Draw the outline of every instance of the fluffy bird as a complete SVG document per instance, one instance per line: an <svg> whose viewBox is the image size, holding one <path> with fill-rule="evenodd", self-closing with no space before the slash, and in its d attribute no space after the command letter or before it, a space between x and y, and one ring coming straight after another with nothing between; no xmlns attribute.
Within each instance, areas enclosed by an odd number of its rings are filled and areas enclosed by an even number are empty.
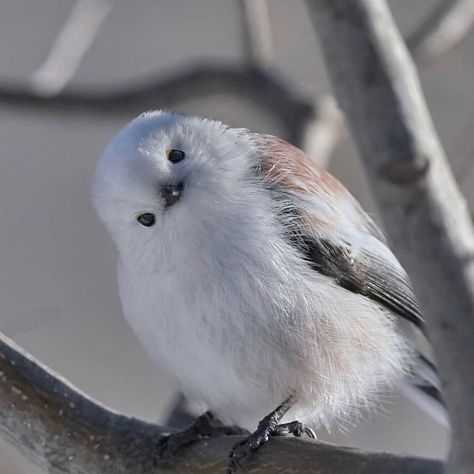
<svg viewBox="0 0 474 474"><path fill-rule="evenodd" d="M384 390L410 376L419 361L398 323L402 318L422 328L422 318L407 275L387 245L381 232L345 187L330 174L317 168L303 152L277 137L229 127L218 121L160 111L142 114L121 130L107 147L97 167L92 193L94 206L117 246L119 291L125 317L155 363L165 368L175 379L181 391L223 421L251 430L257 430L232 452L234 465L273 435L290 432L299 435L313 427L355 417L361 410L376 404ZM433 393L425 376L415 383Z"/></svg>

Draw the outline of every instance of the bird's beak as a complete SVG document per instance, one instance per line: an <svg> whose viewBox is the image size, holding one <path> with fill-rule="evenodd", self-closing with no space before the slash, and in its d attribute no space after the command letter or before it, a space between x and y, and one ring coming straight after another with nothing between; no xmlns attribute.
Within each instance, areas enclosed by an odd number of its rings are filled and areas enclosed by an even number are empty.
<svg viewBox="0 0 474 474"><path fill-rule="evenodd" d="M163 198L165 202L165 207L167 208L171 206L177 202L180 198L184 187L182 182L175 184L171 184L163 185L161 189L161 193Z"/></svg>

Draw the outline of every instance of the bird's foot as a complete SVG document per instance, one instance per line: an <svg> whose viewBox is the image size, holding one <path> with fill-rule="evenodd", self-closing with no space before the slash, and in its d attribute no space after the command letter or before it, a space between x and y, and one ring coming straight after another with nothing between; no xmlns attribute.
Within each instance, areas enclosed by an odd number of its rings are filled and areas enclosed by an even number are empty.
<svg viewBox="0 0 474 474"><path fill-rule="evenodd" d="M164 438L158 442L155 448L155 458L157 463L169 459L174 456L179 449L194 442L204 438L223 436L248 434L248 431L235 426L226 426L210 412L207 412L197 418L191 426L180 432L174 433Z"/></svg>
<svg viewBox="0 0 474 474"><path fill-rule="evenodd" d="M301 437L305 434L310 438L317 439L315 432L309 427L300 422L295 420L295 421L277 425L271 436L286 436L291 434L296 437Z"/></svg>
<svg viewBox="0 0 474 474"><path fill-rule="evenodd" d="M227 469L227 474L231 474L237 471L249 457L272 437L279 436L283 436L291 434L296 437L300 437L304 434L311 438L316 439L316 435L312 429L297 421L281 424L275 424L279 421L274 422L277 417L274 416L274 411L259 423L258 429L245 440L235 445L230 454L229 463Z"/></svg>

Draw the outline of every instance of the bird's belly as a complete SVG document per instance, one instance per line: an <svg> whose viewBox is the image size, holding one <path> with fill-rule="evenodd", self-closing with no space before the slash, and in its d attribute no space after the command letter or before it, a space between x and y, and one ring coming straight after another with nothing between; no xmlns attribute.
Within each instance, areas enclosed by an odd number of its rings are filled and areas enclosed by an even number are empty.
<svg viewBox="0 0 474 474"><path fill-rule="evenodd" d="M140 278L129 279L123 275L119 277L121 298L125 316L140 341L154 362L165 369L177 382L178 388L191 399L218 414L222 420L253 429L256 422L289 395L292 390L272 384L267 378L274 378L275 368L271 365L276 361L277 355L272 355L268 349L260 347L265 353L260 357L254 352L260 337L256 328L246 329L242 324L241 305L236 303L232 297L220 298L219 304L211 297L211 301L201 298L194 293L175 292L170 277L166 284L154 285L153 291L143 291L149 280L140 282ZM251 311L247 303L246 312Z"/></svg>

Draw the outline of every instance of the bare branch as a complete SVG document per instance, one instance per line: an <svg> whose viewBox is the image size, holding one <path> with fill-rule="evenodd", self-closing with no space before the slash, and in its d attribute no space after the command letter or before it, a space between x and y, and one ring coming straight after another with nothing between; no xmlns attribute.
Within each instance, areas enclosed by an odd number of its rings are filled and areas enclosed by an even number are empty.
<svg viewBox="0 0 474 474"><path fill-rule="evenodd" d="M342 132L344 123L343 116L338 107L333 97L329 95L320 98L315 106L317 111L317 119L309 120L306 124L302 140L301 147L316 164L322 168L327 168L330 160L331 154L339 139Z"/></svg>
<svg viewBox="0 0 474 474"><path fill-rule="evenodd" d="M178 104L192 98L200 98L215 94L225 93L246 98L256 105L280 117L288 114L288 120L296 120L298 123L313 114L313 107L302 97L282 78L276 74L271 74L257 67L226 64L201 64L180 68L168 75L162 74L151 79L120 87L104 87L100 89L76 89L72 91L65 91L55 96L47 97L39 96L35 90L12 82L0 82L0 101L9 106L43 109L49 112L62 111L70 113L77 112L94 113L100 115L123 113L128 115L155 107L165 107Z"/></svg>
<svg viewBox="0 0 474 474"><path fill-rule="evenodd" d="M0 433L34 462L51 474L150 474L155 471L154 446L169 431L164 428L116 413L91 399L28 355L12 341L0 334ZM366 454L346 448L341 448L294 439L278 439L271 442L258 453L246 467L250 473L257 470L263 474L315 473L341 474L356 470L361 474L400 474L441 474L443 468L439 462L412 458L403 458L386 454ZM174 459L160 466L159 473L163 470L172 473L207 474L223 472L232 446L242 438L236 437L221 437L196 443L184 450Z"/></svg>
<svg viewBox="0 0 474 474"><path fill-rule="evenodd" d="M238 0L239 5L241 12L242 40L243 40L244 52L248 61L253 64L263 66L271 64L273 60L273 45L270 18L269 15L269 6L266 0Z"/></svg>
<svg viewBox="0 0 474 474"><path fill-rule="evenodd" d="M73 77L82 59L92 44L103 22L111 10L113 5L112 0L77 0L75 5L69 17L57 37L46 60L33 75L31 83L34 89L40 95L46 96L58 94Z"/></svg>
<svg viewBox="0 0 474 474"><path fill-rule="evenodd" d="M411 276L427 321L444 385L452 426L452 447L449 464L449 473L466 474L474 472L474 452L471 447L474 436L474 311L474 231L465 201L457 187L426 108L414 66L384 0L307 0L322 47L335 92L364 161L391 242Z"/></svg>
<svg viewBox="0 0 474 474"><path fill-rule="evenodd" d="M457 46L465 37L469 32L474 22L474 0L443 0L435 7L427 18L420 26L407 40L407 44L415 60L421 63L431 63L438 60Z"/></svg>

